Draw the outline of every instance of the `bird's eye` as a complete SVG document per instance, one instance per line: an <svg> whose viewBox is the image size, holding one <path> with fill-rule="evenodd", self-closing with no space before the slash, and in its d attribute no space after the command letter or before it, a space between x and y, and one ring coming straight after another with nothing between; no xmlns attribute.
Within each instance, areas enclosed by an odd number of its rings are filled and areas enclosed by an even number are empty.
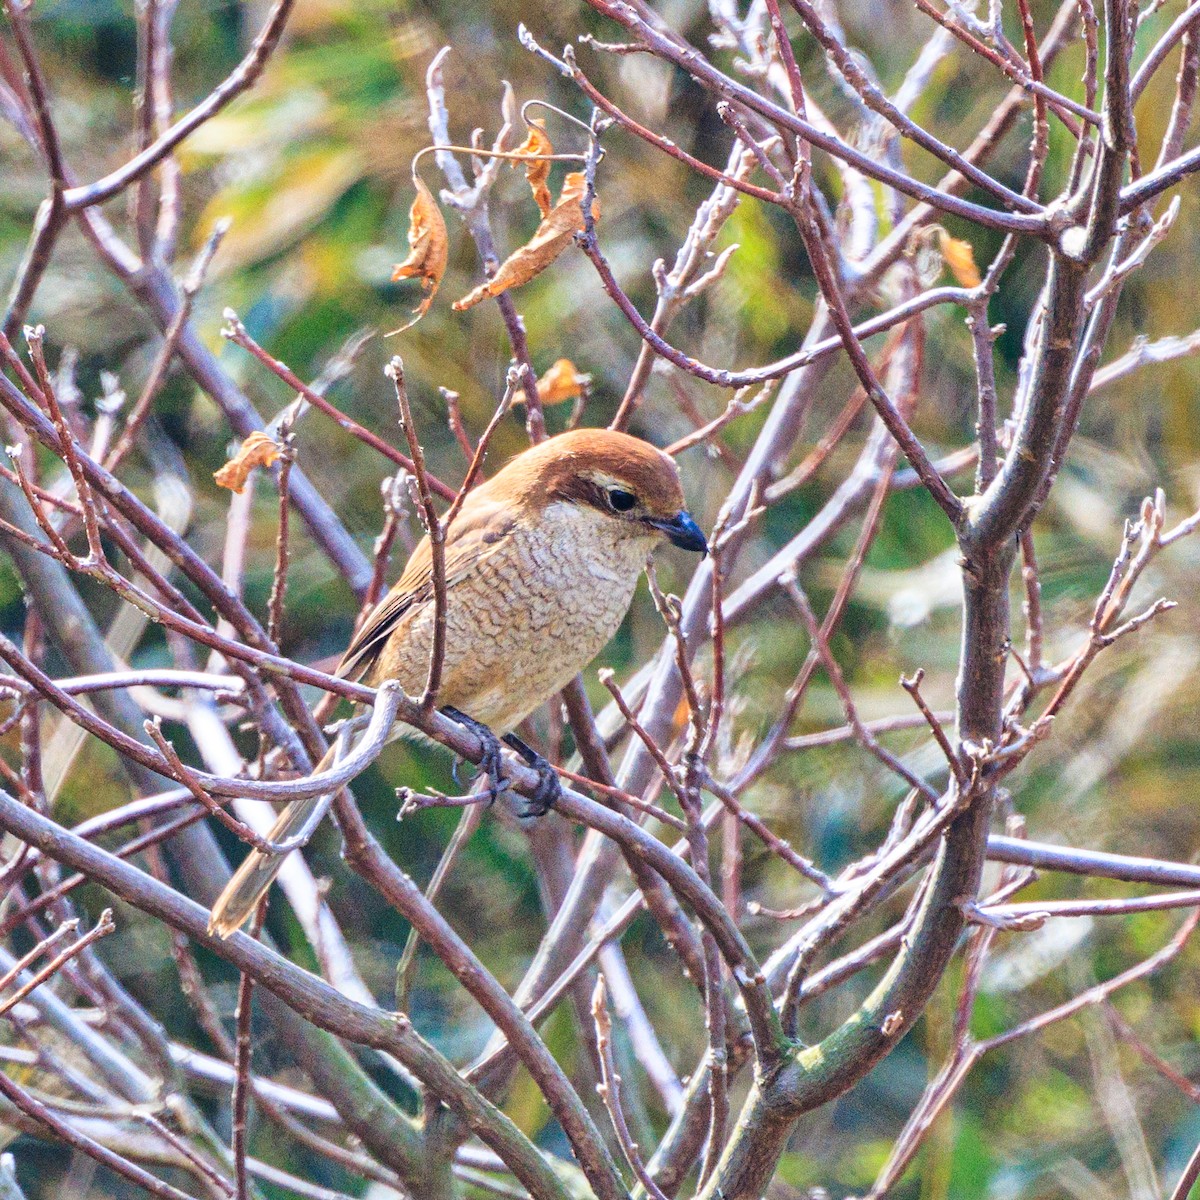
<svg viewBox="0 0 1200 1200"><path fill-rule="evenodd" d="M609 504L616 512L628 512L636 505L637 499L635 495L622 489L613 488L608 491Z"/></svg>

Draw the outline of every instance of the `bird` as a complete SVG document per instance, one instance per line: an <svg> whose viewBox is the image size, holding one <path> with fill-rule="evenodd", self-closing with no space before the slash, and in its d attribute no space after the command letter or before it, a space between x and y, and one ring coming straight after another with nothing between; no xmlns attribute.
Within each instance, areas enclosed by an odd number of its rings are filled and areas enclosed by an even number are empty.
<svg viewBox="0 0 1200 1200"><path fill-rule="evenodd" d="M639 577L653 549L667 541L685 550L707 554L707 538L686 508L680 476L673 459L646 441L613 429L576 429L531 445L468 494L446 531L444 545L445 613L444 657L436 702L442 712L479 735L485 751L481 764L495 795L501 775L498 738L513 747L543 778L529 816L552 805L558 782L551 766L512 732L524 719L565 686L605 647L629 609ZM393 679L409 694L421 694L428 677L436 609L431 545L428 536L412 552L400 579L360 626L337 669L338 676L374 687ZM226 938L245 922L278 873L287 851L271 853L252 848L212 908L208 932ZM291 801L268 834L270 842L283 842L304 826L325 797ZM316 770L326 769L333 761L331 750Z"/></svg>

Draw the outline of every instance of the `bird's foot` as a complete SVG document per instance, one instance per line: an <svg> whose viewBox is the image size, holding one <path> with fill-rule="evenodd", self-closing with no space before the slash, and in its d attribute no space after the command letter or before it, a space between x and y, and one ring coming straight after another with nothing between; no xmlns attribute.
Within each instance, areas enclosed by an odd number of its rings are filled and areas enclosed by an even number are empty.
<svg viewBox="0 0 1200 1200"><path fill-rule="evenodd" d="M482 751L479 766L480 770L487 775L489 783L487 804L491 805L499 795L511 787L511 781L503 774L503 758L500 741L488 726L475 720L461 711L451 706L444 706L441 711L452 720L472 732L480 740Z"/></svg>
<svg viewBox="0 0 1200 1200"><path fill-rule="evenodd" d="M544 815L563 794L559 778L552 764L514 733L505 734L502 740L519 754L526 764L537 773L539 780L538 786L533 796L529 797L524 811L518 814L523 817L536 817Z"/></svg>

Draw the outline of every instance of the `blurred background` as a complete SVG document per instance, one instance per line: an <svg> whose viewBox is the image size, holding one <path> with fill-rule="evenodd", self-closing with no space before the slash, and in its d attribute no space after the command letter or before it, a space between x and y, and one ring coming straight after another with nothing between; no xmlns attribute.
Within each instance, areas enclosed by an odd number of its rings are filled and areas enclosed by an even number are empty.
<svg viewBox="0 0 1200 1200"><path fill-rule="evenodd" d="M581 97L516 41L519 21L554 51L584 32L614 38L583 4L300 0L282 46L258 85L185 143L179 274L222 216L233 221L196 303L196 326L267 419L293 397L255 361L220 338L223 309L233 307L258 343L310 381L357 331L376 331L330 398L362 424L402 446L385 361L403 354L418 427L436 473L457 485L465 471L438 388L459 392L465 426L477 438L503 390L509 346L494 304L456 315L449 306L481 278L474 245L449 209L450 269L430 313L412 330L385 341L420 298L415 281L390 282L393 264L405 258L412 154L429 142L423 71L440 46L452 45L444 76L455 141L498 129L502 81L587 119ZM1009 783L1032 837L1153 856L1190 859L1200 841L1200 588L1200 541L1183 542L1156 561L1138 595L1177 598L1179 609L1099 659L1052 737ZM1178 1170L1200 1137L1200 1109L1144 1066L1093 1013L985 1059L895 1195L931 1198L1126 1196L1131 1188L1108 1121L1115 1088L1133 1098L1153 1160ZM1045 516L1036 528L1051 659L1076 648L1122 534L1143 496L1165 488L1172 523L1200 504L1200 362L1186 358L1136 371L1095 396ZM931 705L950 708L958 646L958 585L949 529L935 504L915 489L894 494L835 647L866 718L910 711L896 679L924 666ZM723 280L673 326L672 340L706 363L747 367L794 351L809 324L815 289L798 240L781 213L744 199L719 244L738 243ZM106 0L42 0L32 12L66 156L80 179L97 178L130 154L136 41L132 4ZM820 1184L836 1196L865 1190L950 1040L957 967L906 1043L850 1095L804 1120L780 1171L780 1197ZM71 354L84 411L117 387L136 397L159 343L148 318L73 229L63 239L29 316L46 325L51 364ZM1177 913L1051 923L1038 933L1000 938L975 1021L980 1037L1007 1027L1150 953L1179 923ZM901 792L875 761L851 744L786 757L748 799L782 836L832 870L879 841ZM709 184L616 129L600 174L601 241L621 283L646 314L654 307L653 262L672 258ZM593 379L582 422L605 425L618 404L640 343L575 249L515 295L539 373L565 355ZM443 908L462 930L489 929L478 951L506 985L517 982L544 924L523 834L486 818L448 883ZM1105 358L1121 355L1141 336L1189 335L1200 323L1200 188L1189 185L1173 233L1127 287ZM187 540L219 564L230 498L210 478L236 440L218 408L178 369L161 392L156 424L181 455L195 504ZM620 104L708 162L724 162L730 137L692 81L638 55L608 58L580 48L587 71ZM446 756L396 745L355 789L393 856L424 883L458 816L433 810L395 824L395 786L453 787ZM387 462L314 412L297 429L298 460L368 554L382 524ZM733 742L765 730L809 647L794 614L772 601L734 634ZM938 454L970 443L975 379L962 309L931 310L916 430ZM237 62L265 16L267 4L181 0L174 24L177 110L202 98ZM321 663L345 647L356 611L353 597L297 523L282 648L300 661ZM1162 974L1117 996L1122 1016L1185 1075L1200 1071L1198 951L1193 947ZM119 932L101 947L127 987L178 1037L200 1045L161 930L122 908ZM326 829L312 859L329 876L362 973L386 1004L407 926L351 880ZM681 1073L704 1049L689 987L649 922L626 938L644 996ZM952 53L912 114L952 144L964 147L1006 90L980 58ZM842 3L846 33L894 91L932 29L910 3ZM15 274L46 182L24 139L0 120L0 287ZM423 955L411 1007L416 1026L456 1059L479 1047L488 1029L436 960ZM656 371L632 430L663 446L693 429L679 397L706 420L723 410L726 392ZM738 464L764 418L760 409L726 428L722 457L693 449L679 460L693 513L709 528ZM1027 313L1041 283L1044 256L1023 245L989 316L1008 328L997 344L1002 413L1011 396ZM850 446L765 521L736 567L734 583L784 543L827 498L853 462ZM71 823L127 799L128 784L108 749L89 742L59 799L58 819ZM17 1166L31 1197L126 1194L106 1175L73 1176L61 1150L21 1139ZM244 590L262 613L272 577L276 492L259 479ZM658 648L663 628L644 589L603 662L625 679ZM502 254L526 241L538 222L520 171L503 171L490 208ZM781 910L797 901L795 877L748 843L744 901ZM853 522L805 568L804 582L822 612L858 530ZM855 116L808 38L795 45L812 92L843 130ZM830 371L799 454L814 443L853 387L844 361ZM1163 70L1136 113L1147 148L1158 145L1175 72ZM837 696L820 676L797 723L797 733L841 724ZM704 4L675 0L654 7L697 45L712 31ZM1030 134L1028 112L1004 144L993 173L1019 188ZM0 627L19 632L25 609L17 574L0 558ZM523 1075L506 1108L526 1131L542 1132L548 1114ZM807 1012L814 1040L860 998L869 976ZM1022 897L1130 893L1056 875ZM1056 61L1048 82L1076 96L1084 56L1078 43ZM756 948L773 947L791 926L752 910L744 920ZM519 409L494 437L491 466L527 444ZM1056 124L1043 195L1060 185L1070 149ZM683 593L687 556L664 553L658 567L663 588ZM998 246L992 234L947 221L984 264ZM565 1010L546 1035L567 1062L579 1047ZM163 636L151 628L138 645L136 663L168 662ZM1149 45L1180 9L1170 3L1144 24L1138 45ZM556 149L583 149L580 132L550 116ZM418 525L410 515L388 577L395 578ZM925 740L919 731L889 735L888 745L907 753ZM149 490L153 464L134 457L128 477ZM330 1186L361 1193L367 1186L324 1166ZM933 181L934 165L912 153L909 169ZM421 171L434 193L443 181L429 157ZM569 405L548 410L552 431L569 419ZM287 943L287 919L278 905L272 930ZM119 228L128 217L122 200L106 209ZM112 597L94 594L96 612L113 614ZM287 1058L262 1029L262 1053ZM591 671L586 680L597 708L605 698ZM836 176L821 162L821 183L836 193ZM269 1131L252 1152L270 1161ZM231 1014L236 980L219 997ZM1053 13L1034 4L1039 30Z"/></svg>

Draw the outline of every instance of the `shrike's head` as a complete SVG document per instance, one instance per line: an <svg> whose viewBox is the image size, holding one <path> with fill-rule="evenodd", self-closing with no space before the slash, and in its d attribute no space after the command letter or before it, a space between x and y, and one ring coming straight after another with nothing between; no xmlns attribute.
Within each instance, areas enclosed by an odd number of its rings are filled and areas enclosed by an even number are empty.
<svg viewBox="0 0 1200 1200"><path fill-rule="evenodd" d="M603 429L581 429L555 436L515 457L488 483L489 491L533 512L541 511L558 502L578 505L615 523L614 532L651 539L665 539L684 549L706 554L708 546L703 533L686 509L678 472L672 459L649 443L624 433Z"/></svg>

